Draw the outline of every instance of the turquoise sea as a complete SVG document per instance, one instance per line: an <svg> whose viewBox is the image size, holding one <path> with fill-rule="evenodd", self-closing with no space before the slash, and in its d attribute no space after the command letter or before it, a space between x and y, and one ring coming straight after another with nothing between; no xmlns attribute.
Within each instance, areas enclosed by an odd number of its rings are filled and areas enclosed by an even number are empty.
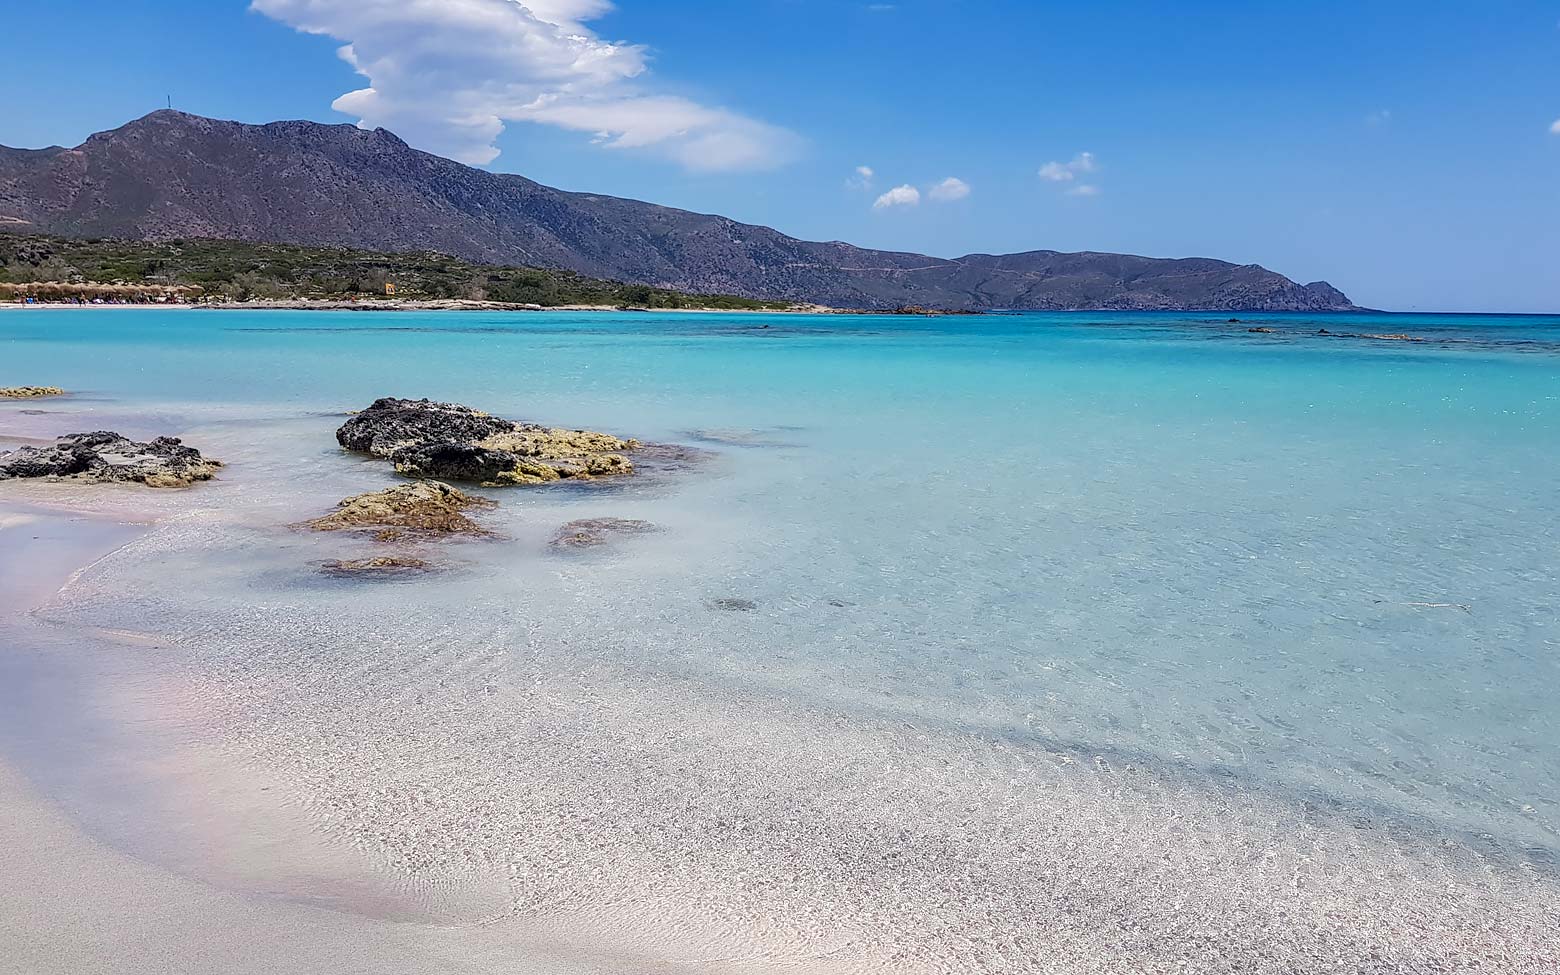
<svg viewBox="0 0 1560 975"><path fill-rule="evenodd" d="M157 503L161 525L84 574L52 603L26 672L68 667L180 691L179 734L216 746L230 767L274 774L309 826L411 884L500 878L499 913L531 918L681 918L665 943L722 945L748 938L818 955L837 941L923 971L1023 971L1069 918L1130 915L1150 891L1228 917L1227 895L1307 931L1314 898L1382 912L1440 889L1534 900L1560 881L1560 317L1083 313L931 318L719 314L0 311L0 384L59 384L71 398L0 406L0 439L93 429L173 434L230 464L219 481ZM340 452L332 436L344 413L387 395L453 400L516 419L597 429L706 451L686 468L597 484L490 492L502 541L431 548L449 572L376 584L323 578L319 560L372 552L372 544L292 530L345 496L394 482L386 465ZM72 763L64 746L15 743L15 759L111 839L198 874L203 864L158 830L133 781L93 789L102 757ZM648 519L663 530L588 553L557 554L546 542L562 522L596 515ZM0 484L0 500L83 506L85 489ZM73 651L103 632L156 635L143 655ZM1153 912L1160 942L1182 929ZM113 492L126 510L147 492Z"/></svg>

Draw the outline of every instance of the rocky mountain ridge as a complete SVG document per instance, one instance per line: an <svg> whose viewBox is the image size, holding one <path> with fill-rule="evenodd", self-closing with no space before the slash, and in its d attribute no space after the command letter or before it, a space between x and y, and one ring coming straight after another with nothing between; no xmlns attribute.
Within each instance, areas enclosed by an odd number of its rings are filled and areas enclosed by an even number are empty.
<svg viewBox="0 0 1560 975"><path fill-rule="evenodd" d="M78 148L0 149L0 229L150 240L202 237L406 251L437 251L478 262L571 270L584 275L680 290L879 309L910 305L950 309L1348 310L1355 306L1325 281L1302 285L1266 268L1205 258L1163 259L1100 253L1032 252L947 259L792 238L769 228L622 198L557 190L517 175L492 173L413 149L389 131L301 121L248 125L164 110L91 137Z"/></svg>

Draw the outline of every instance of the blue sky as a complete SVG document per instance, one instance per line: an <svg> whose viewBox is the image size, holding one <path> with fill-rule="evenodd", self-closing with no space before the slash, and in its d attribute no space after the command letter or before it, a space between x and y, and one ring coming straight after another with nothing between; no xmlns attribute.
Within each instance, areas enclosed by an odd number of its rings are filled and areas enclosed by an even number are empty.
<svg viewBox="0 0 1560 975"><path fill-rule="evenodd" d="M1327 279L1366 305L1399 309L1560 311L1560 130L1560 2L1185 3L982 0L742 0L519 0L420 0L256 0L165 0L143 3L58 0L12 6L0 80L8 96L0 143L15 146L69 145L162 105L251 122L290 118L384 123L420 146L509 171L565 188L630 196L774 226L793 235L950 256L1044 248L1206 256L1266 265L1303 281ZM351 42L358 71L337 52Z"/></svg>

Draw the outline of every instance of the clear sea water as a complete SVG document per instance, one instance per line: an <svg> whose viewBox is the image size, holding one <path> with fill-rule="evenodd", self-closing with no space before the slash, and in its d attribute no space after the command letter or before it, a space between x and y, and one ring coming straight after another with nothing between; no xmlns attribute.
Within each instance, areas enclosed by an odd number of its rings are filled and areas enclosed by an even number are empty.
<svg viewBox="0 0 1560 975"><path fill-rule="evenodd" d="M628 314L397 314L111 310L0 313L0 382L64 385L72 399L0 408L0 437L116 427L133 434L174 433L231 464L220 481L184 495L204 515L175 521L87 575L53 612L58 622L174 634L186 669L224 686L213 712L246 728L248 747L285 765L301 791L328 794L344 773L305 741L350 740L352 729L439 727L414 760L359 739L392 792L410 783L463 809L500 793L484 778L434 774L460 756L601 799L603 781L652 810L677 773L761 822L800 768L694 713L697 701L720 701L761 721L781 712L821 728L864 728L1006 756L1038 755L1093 773L1142 770L1188 795L1243 796L1428 847L1454 843L1501 870L1556 871L1560 853L1560 318L1378 315L1026 314L939 318ZM340 453L331 436L342 414L385 394L457 401L506 416L701 447L710 454L691 469L598 486L502 492L490 521L506 541L449 546L450 573L388 584L339 583L317 576L316 562L372 546L289 530L349 494L394 482L385 465ZM546 539L565 520L606 515L648 519L664 530L581 556L550 552ZM821 797L879 780L864 755L835 753L812 770ZM440 858L412 832L377 840L403 867ZM341 793L323 815L331 828L371 832L372 820ZM586 754L540 711L546 695L597 742ZM484 751L506 727L482 696L529 717L501 755ZM497 841L469 846L467 861L524 860ZM529 813L552 828L572 813L561 806ZM752 601L747 613L713 608L720 598ZM1413 343L1317 332L1421 336ZM639 841L659 844L649 810Z"/></svg>

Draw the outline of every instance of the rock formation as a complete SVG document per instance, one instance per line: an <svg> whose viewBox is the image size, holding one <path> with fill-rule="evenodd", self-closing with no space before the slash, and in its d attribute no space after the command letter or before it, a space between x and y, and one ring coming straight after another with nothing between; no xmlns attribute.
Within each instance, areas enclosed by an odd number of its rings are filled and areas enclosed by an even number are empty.
<svg viewBox="0 0 1560 975"><path fill-rule="evenodd" d="M92 483L120 482L139 483L158 488L183 487L213 478L222 466L221 462L205 458L194 448L186 446L177 438L159 437L148 443L134 442L114 432L94 432L69 435L48 446L20 448L0 455L0 480L16 478L44 478Z"/></svg>
<svg viewBox="0 0 1560 975"><path fill-rule="evenodd" d="M58 387L44 386L20 386L18 387L0 387L0 399L28 399L59 396L64 395L64 390Z"/></svg>
<svg viewBox="0 0 1560 975"><path fill-rule="evenodd" d="M633 473L633 463L622 453L640 448L639 442L590 431L557 429L503 419L461 405L384 397L351 418L337 432L337 440L344 448L390 459L398 473L411 477L471 482L487 486L533 485L566 479L582 480Z"/></svg>
<svg viewBox="0 0 1560 975"><path fill-rule="evenodd" d="M372 530L380 540L393 541L412 535L440 536L459 535L479 536L492 534L465 514L468 509L492 507L493 501L468 495L449 485L433 481L420 481L348 498L340 502L336 511L307 523L310 528L320 531Z"/></svg>

